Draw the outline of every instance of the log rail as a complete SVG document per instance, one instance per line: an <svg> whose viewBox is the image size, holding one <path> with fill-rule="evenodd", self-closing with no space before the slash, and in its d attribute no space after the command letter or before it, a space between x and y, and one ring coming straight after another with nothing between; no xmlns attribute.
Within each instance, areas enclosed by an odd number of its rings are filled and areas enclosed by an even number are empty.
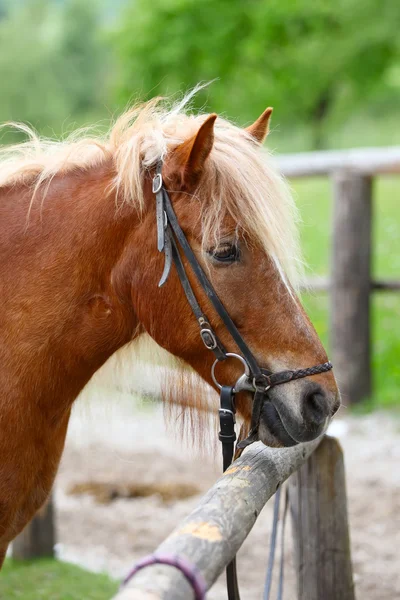
<svg viewBox="0 0 400 600"><path fill-rule="evenodd" d="M345 150L323 151L296 153L281 155L278 159L278 164L281 171L287 178L297 178L321 176L328 176L339 171L355 172L361 175L373 177L379 175L400 174L400 147L357 148Z"/></svg>
<svg viewBox="0 0 400 600"><path fill-rule="evenodd" d="M279 486L301 467L308 473L307 460L313 455L312 467L308 479L309 489L314 489L312 511L308 512L310 533L318 513L319 525L314 545L318 550L318 556L331 555L330 563L324 566L323 578L319 569L311 568L316 560L321 560L313 553L307 552L307 539L295 544L302 564L298 579L299 589L304 587L302 572L305 568L319 576L307 581L307 598L302 594L299 600L354 600L347 519L347 512L342 451L335 439L326 437L310 443L283 449L266 448L262 443L255 443L231 466L202 499L197 507L170 535L159 547L155 553L178 555L197 567L203 576L209 589L235 555L248 535L265 503L269 500ZM174 567L163 565L151 565L138 572L113 600L194 600L194 593L184 576ZM291 504L295 509L294 517L297 530L306 492L296 478L291 485ZM341 575L340 585L335 592L335 578L339 571ZM340 523L332 528L332 523Z"/></svg>

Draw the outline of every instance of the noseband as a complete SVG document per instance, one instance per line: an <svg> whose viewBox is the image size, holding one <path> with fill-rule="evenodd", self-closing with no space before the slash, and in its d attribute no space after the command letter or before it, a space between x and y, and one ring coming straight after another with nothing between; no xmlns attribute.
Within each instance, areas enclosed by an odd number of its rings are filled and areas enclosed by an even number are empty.
<svg viewBox="0 0 400 600"><path fill-rule="evenodd" d="M187 299L199 325L201 338L206 348L214 353L216 359L213 365L211 374L214 382L221 392L221 411L234 413L234 395L243 389L253 393L253 401L250 433L248 437L239 444L239 448L244 448L258 439L258 429L263 403L268 400L268 390L277 385L326 372L332 369L332 365L329 361L309 368L283 371L274 373L260 366L226 310L200 265L178 221L169 196L163 184L162 173L162 160L157 165L152 187L153 192L156 197L157 249L165 255L164 269L158 285L163 286L167 280L173 262L176 269ZM242 354L227 352L224 346L215 333L197 300L185 270L178 247L179 245L199 283ZM233 386L221 386L215 376L215 368L218 362L227 360L232 357L240 360L244 367L244 373ZM227 387L230 391L232 405L228 407L227 396ZM220 436L224 437L222 430Z"/></svg>

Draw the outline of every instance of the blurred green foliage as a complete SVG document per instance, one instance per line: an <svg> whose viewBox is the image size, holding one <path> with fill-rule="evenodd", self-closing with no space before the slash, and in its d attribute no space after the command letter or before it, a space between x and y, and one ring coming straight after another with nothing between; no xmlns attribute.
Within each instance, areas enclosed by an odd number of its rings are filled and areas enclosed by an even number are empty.
<svg viewBox="0 0 400 600"><path fill-rule="evenodd" d="M65 120L71 117L79 121L92 114L104 104L107 94L104 83L105 51L101 36L97 3L90 1L70 0L60 3L49 0L32 0L28 2L1 0L0 9L0 79L2 83L2 91L0 95L0 121L26 121L41 129L55 130L59 134Z"/></svg>
<svg viewBox="0 0 400 600"><path fill-rule="evenodd" d="M400 387L400 370L399 366L400 340L398 323L400 312L400 294L395 292L375 292L372 297L371 318L372 336L373 396L363 402L363 408L367 410L379 407L400 407L398 391ZM306 261L314 274L324 275L329 274L332 237L331 232L332 196L331 183L328 178L300 179L292 182L294 195L301 214L301 230L302 246ZM400 271L400 181L400 177L377 178L374 183L373 230L373 252L372 273L374 279L397 279ZM329 325L329 295L324 293L303 294L304 305L324 344L330 354Z"/></svg>
<svg viewBox="0 0 400 600"><path fill-rule="evenodd" d="M121 69L119 84L120 98L128 101L133 91L140 90L146 93L170 93L198 82L219 78L220 82L198 96L199 105L208 100L212 109L249 122L269 104L279 107L279 120L289 124L306 123L312 130L313 146L322 146L324 121L339 112L341 116L356 112L370 102L393 102L400 95L400 3L392 0L312 0L201 0L129 0L114 38Z"/></svg>
<svg viewBox="0 0 400 600"><path fill-rule="evenodd" d="M353 129L364 134L363 122L373 123L371 135L364 135L362 143L373 143L381 128L375 117L396 113L400 97L400 2L390 0L282 0L103 0L0 0L0 121L19 120L30 122L40 130L58 133L74 124L96 121L121 109L132 99L147 98L156 94L174 94L188 89L201 81L218 80L196 98L197 106L223 113L243 124L251 121L269 104L276 108L275 122L284 133L280 148L306 149L331 145L340 145L336 133L353 122ZM386 128L387 135L378 137L378 143L392 143L393 128Z"/></svg>

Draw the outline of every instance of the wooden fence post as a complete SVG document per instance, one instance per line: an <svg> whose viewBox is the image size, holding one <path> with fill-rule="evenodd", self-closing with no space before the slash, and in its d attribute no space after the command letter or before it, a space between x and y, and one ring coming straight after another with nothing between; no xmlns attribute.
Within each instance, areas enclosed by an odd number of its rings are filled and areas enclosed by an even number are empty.
<svg viewBox="0 0 400 600"><path fill-rule="evenodd" d="M340 445L335 438L325 437L311 456L289 480L289 490L292 519L295 556L295 563L297 568L298 600L355 600L352 571L348 523L345 478L343 454Z"/></svg>
<svg viewBox="0 0 400 600"><path fill-rule="evenodd" d="M15 539L12 544L12 557L16 559L21 560L43 557L54 557L55 536L54 513L53 498L51 495L48 501L38 512L32 520Z"/></svg>
<svg viewBox="0 0 400 600"><path fill-rule="evenodd" d="M357 403L371 395L370 311L371 271L371 237L372 185L371 178L354 172L343 171L335 174L333 179L334 193L333 240L331 302L331 340L333 361L344 404Z"/></svg>

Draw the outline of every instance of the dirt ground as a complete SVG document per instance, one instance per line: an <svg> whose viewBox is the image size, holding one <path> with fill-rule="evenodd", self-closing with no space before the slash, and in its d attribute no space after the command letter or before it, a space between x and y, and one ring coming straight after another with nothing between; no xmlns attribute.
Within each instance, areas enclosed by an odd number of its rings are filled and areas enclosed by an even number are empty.
<svg viewBox="0 0 400 600"><path fill-rule="evenodd" d="M55 489L58 530L58 554L62 559L76 563L95 571L105 571L118 578L122 577L136 560L152 551L191 510L198 502L199 494L185 499L164 501L160 495L116 500L108 504L100 504L89 494L69 495L72 486L89 482L119 485L158 484L167 485L190 484L202 495L220 474L220 448L210 441L200 454L191 443L184 445L180 433L173 426L166 431L161 408L156 404L146 408L133 401L131 396L121 394L106 405L102 400L92 402L89 409L81 406L74 412L64 455ZM400 447L399 442L400 420L391 415L375 414L371 416L354 417L342 416L335 421L331 433L340 439L345 452L354 577L358 599L375 600L394 600L400 597ZM261 514L253 530L239 553L238 567L242 593L245 600L261 600L267 559L273 504L269 502ZM295 599L295 582L292 567L290 526L287 531L285 590L285 600ZM208 594L210 600L226 599L223 576Z"/></svg>

